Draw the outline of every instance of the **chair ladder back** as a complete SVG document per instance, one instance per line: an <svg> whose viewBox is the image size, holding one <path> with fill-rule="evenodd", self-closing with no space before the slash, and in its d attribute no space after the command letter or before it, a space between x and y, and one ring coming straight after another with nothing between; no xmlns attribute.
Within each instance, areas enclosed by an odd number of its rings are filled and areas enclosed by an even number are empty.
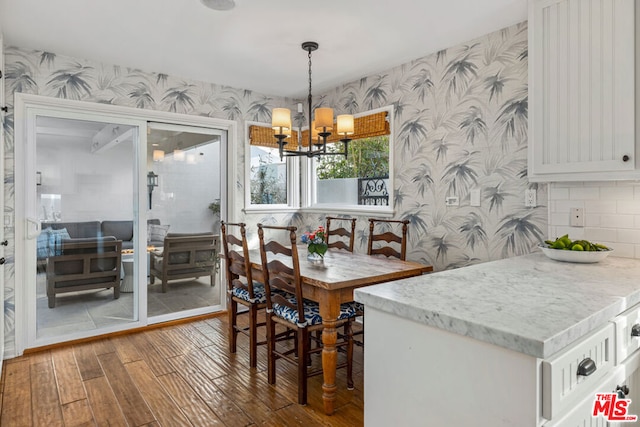
<svg viewBox="0 0 640 427"><path fill-rule="evenodd" d="M273 307L273 303L281 304L296 310L298 314L297 324L301 324L304 319L304 302L302 290L302 285L296 241L296 233L297 227L285 227L269 226L258 224L258 232L260 244L260 252L267 299L267 307L270 311ZM273 240L265 243L264 229L275 230L282 230L289 231L290 248L287 247ZM287 292L292 293L296 296L296 306L292 304L274 290L275 289L283 290ZM280 260L290 258L291 268Z"/></svg>
<svg viewBox="0 0 640 427"><path fill-rule="evenodd" d="M407 235L409 220L386 220L370 218L368 249L368 255L375 255L380 254L389 257L394 257L404 261L406 257ZM401 237L390 231L386 231L378 234L374 234L374 229L376 225L385 226L390 226L394 224L401 224ZM374 248L373 245L374 241L384 241L388 243L398 243L400 246L400 251L389 245Z"/></svg>
<svg viewBox="0 0 640 427"><path fill-rule="evenodd" d="M354 248L355 234L356 218L343 218L326 216L326 238L328 247L342 249L352 252ZM351 223L349 232L344 226L331 230L331 221L339 221L343 222L347 221ZM349 239L349 243L348 245L342 240L337 240L333 242L330 242L330 235L345 237Z"/></svg>
<svg viewBox="0 0 640 427"><path fill-rule="evenodd" d="M246 236L246 223L226 223L221 220L221 227L226 268L227 268L228 288L230 292L235 287L245 288L248 292L251 300L255 298L253 286L253 281L249 255L249 251ZM241 238L239 238L227 231L228 226L235 228L240 232ZM237 250L242 247L242 256ZM246 283L239 279L245 277ZM234 250L231 246L239 248Z"/></svg>

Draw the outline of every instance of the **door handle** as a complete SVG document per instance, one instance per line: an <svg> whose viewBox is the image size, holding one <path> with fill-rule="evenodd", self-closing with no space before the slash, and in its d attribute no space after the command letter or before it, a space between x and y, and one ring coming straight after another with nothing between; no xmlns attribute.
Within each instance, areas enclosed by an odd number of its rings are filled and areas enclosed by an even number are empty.
<svg viewBox="0 0 640 427"><path fill-rule="evenodd" d="M41 231L41 226L40 222L31 218L26 218L26 223L27 221L26 228L26 235L27 239L31 240L37 238L39 235Z"/></svg>

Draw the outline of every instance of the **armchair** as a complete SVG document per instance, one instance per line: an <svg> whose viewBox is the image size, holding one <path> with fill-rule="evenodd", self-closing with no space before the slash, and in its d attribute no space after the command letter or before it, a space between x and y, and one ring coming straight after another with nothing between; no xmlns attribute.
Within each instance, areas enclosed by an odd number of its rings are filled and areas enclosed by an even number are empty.
<svg viewBox="0 0 640 427"><path fill-rule="evenodd" d="M47 258L47 295L49 308L54 308L56 302L55 298L57 294L62 293L95 289L114 288L114 299L119 298L120 288L121 255L122 241L112 236L98 238L83 238L63 240L60 247L60 254Z"/></svg>
<svg viewBox="0 0 640 427"><path fill-rule="evenodd" d="M218 258L218 244L219 236L211 233L169 233L164 239L163 248L150 252L150 284L155 283L155 277L159 278L162 283L162 292L166 294L169 280L184 279L196 279L203 276L210 276L210 284L214 287Z"/></svg>

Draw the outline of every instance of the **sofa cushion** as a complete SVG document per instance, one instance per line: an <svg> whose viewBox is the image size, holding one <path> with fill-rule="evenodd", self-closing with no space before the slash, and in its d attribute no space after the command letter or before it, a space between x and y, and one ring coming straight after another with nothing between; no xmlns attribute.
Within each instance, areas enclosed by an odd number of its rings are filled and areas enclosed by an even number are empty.
<svg viewBox="0 0 640 427"><path fill-rule="evenodd" d="M114 236L117 240L128 241L133 241L133 221L129 220L115 221L110 221L102 221L101 225L102 235L105 236Z"/></svg>
<svg viewBox="0 0 640 427"><path fill-rule="evenodd" d="M71 238L87 238L100 236L101 230L100 221L87 221L85 222L48 222L42 223L42 229L50 227L54 230L62 229L66 229Z"/></svg>
<svg viewBox="0 0 640 427"><path fill-rule="evenodd" d="M164 225L150 224L149 222L147 232L147 240L149 245L152 242L163 242L168 233L169 225Z"/></svg>

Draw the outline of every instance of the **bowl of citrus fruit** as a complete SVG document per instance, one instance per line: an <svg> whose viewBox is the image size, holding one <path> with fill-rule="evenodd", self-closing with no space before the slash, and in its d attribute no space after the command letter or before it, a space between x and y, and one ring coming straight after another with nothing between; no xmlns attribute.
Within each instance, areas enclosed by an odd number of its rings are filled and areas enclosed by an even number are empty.
<svg viewBox="0 0 640 427"><path fill-rule="evenodd" d="M604 245L588 241L583 239L575 240L571 240L567 234L554 240L547 240L543 243L540 243L538 246L546 256L553 260L578 263L595 263L601 261L607 257L613 250Z"/></svg>

